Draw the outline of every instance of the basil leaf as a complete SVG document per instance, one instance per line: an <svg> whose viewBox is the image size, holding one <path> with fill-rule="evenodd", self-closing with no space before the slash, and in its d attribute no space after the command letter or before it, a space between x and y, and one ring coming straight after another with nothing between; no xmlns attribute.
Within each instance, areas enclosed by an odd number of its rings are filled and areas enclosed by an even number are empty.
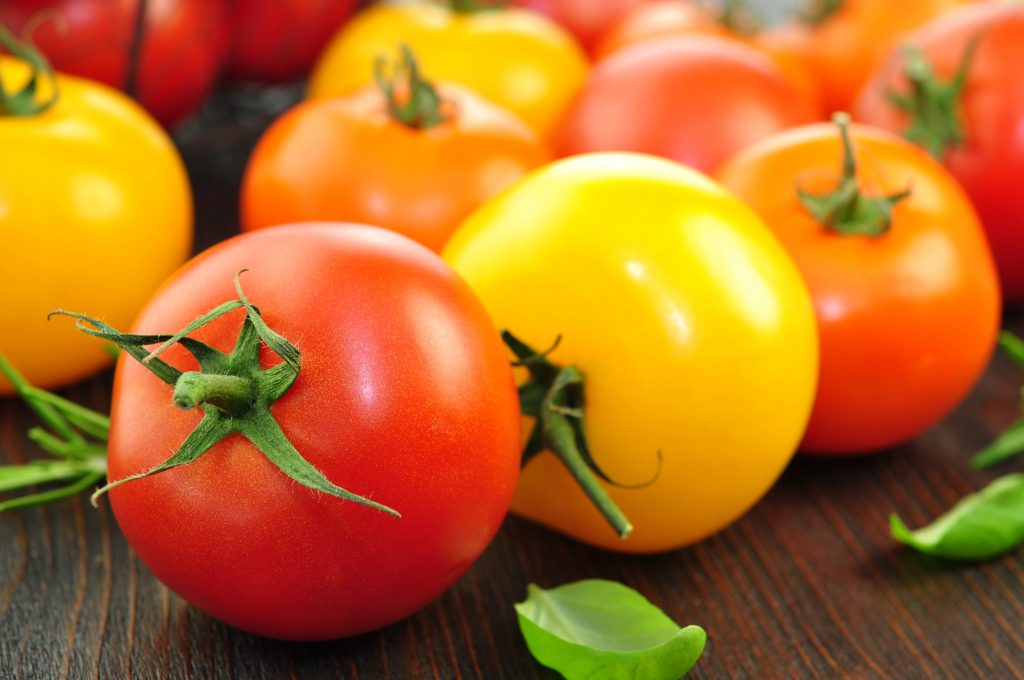
<svg viewBox="0 0 1024 680"><path fill-rule="evenodd" d="M634 590L614 581L593 579L580 581L548 590L529 584L527 600L515 605L521 630L530 651L540 663L557 671L569 680L584 678L591 680L631 680L635 678L674 680L684 675L698 660L705 646L706 632L698 626L688 626L682 629L660 610Z"/></svg>
<svg viewBox="0 0 1024 680"><path fill-rule="evenodd" d="M962 499L951 510L931 524L912 532L896 514L891 516L891 530L894 538L929 555L956 560L986 560L1007 552L1024 541L1024 474L1019 473L1000 477L984 489Z"/></svg>

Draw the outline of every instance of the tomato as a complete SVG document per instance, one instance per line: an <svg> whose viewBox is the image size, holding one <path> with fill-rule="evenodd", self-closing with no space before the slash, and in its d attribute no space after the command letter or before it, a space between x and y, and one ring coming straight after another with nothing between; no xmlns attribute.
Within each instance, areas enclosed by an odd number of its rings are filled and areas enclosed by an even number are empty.
<svg viewBox="0 0 1024 680"><path fill-rule="evenodd" d="M0 24L5 24L13 31L32 30L31 37L58 71L89 78L129 92L164 126L173 126L199 107L212 90L226 53L229 37L227 0L149 0L139 56L133 57L133 46L140 0L4 0L0 5Z"/></svg>
<svg viewBox="0 0 1024 680"><path fill-rule="evenodd" d="M596 546L628 552L664 551L702 540L735 520L763 495L790 460L809 416L817 370L814 319L808 293L792 262L754 213L710 180L676 163L639 154L587 154L548 165L480 209L456 232L443 255L478 294L497 324L540 351L562 338L547 359L560 366L577 366L584 376L585 432L594 459L607 476L622 486L600 483L634 526L633 534L621 541L549 447L524 465L512 510Z"/></svg>
<svg viewBox="0 0 1024 680"><path fill-rule="evenodd" d="M820 88L809 68L804 52L775 31L752 28L753 32L747 33L738 27L732 28L724 23L727 17L717 17L704 6L673 0L653 0L645 3L626 13L610 25L593 51L598 60L629 46L661 37L700 34L708 34L740 41L756 48L770 58L785 77L808 99L819 105L820 99Z"/></svg>
<svg viewBox="0 0 1024 680"><path fill-rule="evenodd" d="M825 10L807 26L790 26L785 31L794 50L802 50L821 88L825 111L848 110L857 94L888 49L898 42L904 34L940 14L969 0L915 0L908 2L893 2L889 0L819 0Z"/></svg>
<svg viewBox="0 0 1024 680"><path fill-rule="evenodd" d="M844 156L836 126L820 124L782 133L739 154L721 169L717 177L765 220L799 265L815 301L821 344L821 374L814 410L801 448L816 453L855 453L879 450L904 442L938 422L963 400L983 372L993 349L1000 318L1000 294L989 250L974 210L955 180L925 153L889 133L856 125L849 132L857 169L848 177L839 176ZM837 181L850 193L840 205L817 215L798 198L798 190L820 196L837 189Z"/></svg>
<svg viewBox="0 0 1024 680"><path fill-rule="evenodd" d="M245 234L216 245L187 264L150 300L134 325L135 334L165 333L183 327L205 311L238 297L231 281L237 271L246 296L276 333L297 344L302 354L297 379L271 407L249 395L235 419L269 415L301 456L333 484L399 512L401 517L307 488L281 471L248 436L229 435L192 463L109 490L113 512L128 541L155 575L181 597L220 620L256 634L294 640L331 639L376 629L410 614L438 596L464 572L489 543L507 511L519 467L518 401L508 359L490 320L469 288L435 254L396 234L372 227L326 223L299 225ZM172 389L127 355L118 364L112 401L108 480L118 480L156 467L211 415L172 408ZM228 353L235 346L245 314L237 310L210 323L190 336ZM194 371L199 365L177 345L161 357L181 370ZM260 365L285 365L264 346ZM176 381L175 403L179 403L183 378ZM218 392L211 386L207 398L211 404Z"/></svg>
<svg viewBox="0 0 1024 680"><path fill-rule="evenodd" d="M309 92L311 99L350 93L372 82L373 65L380 56L390 54L401 44L407 45L419 58L423 69L439 81L464 86L515 114L543 136L547 133L586 78L588 67L586 56L565 31L544 17L530 11L515 9L488 9L466 12L424 2L379 3L361 12L333 38L315 68L310 81Z"/></svg>
<svg viewBox="0 0 1024 680"><path fill-rule="evenodd" d="M1006 297L1015 302L1024 302L1024 204L1020 199L1019 179L1024 173L1024 85L1017 68L1024 60L1024 9L1015 4L985 3L953 11L907 37L906 44L917 47L920 64L934 76L933 82L945 90L934 97L922 97L913 104L913 117L894 103L888 93L906 96L913 91L906 77L906 52L896 50L876 73L856 104L856 115L865 122L904 134L935 153L966 190L980 215L991 244ZM962 64L966 69L962 86L956 87L953 81ZM977 39L976 48L970 53L967 47Z"/></svg>
<svg viewBox="0 0 1024 680"><path fill-rule="evenodd" d="M238 79L272 83L292 80L307 74L332 35L350 17L358 4L357 0L250 0L233 0L231 16L231 46L225 69L228 75Z"/></svg>
<svg viewBox="0 0 1024 680"><path fill-rule="evenodd" d="M606 0L596 3L591 0L516 0L515 5L533 10L547 15L571 32L582 45L589 50L594 47L606 29L619 18L634 8L643 6L651 0Z"/></svg>
<svg viewBox="0 0 1024 680"><path fill-rule="evenodd" d="M111 361L105 349L72 331L60 332L46 319L49 311L63 307L100 307L109 322L127 325L158 284L187 258L191 245L191 196L185 170L170 140L149 116L131 100L104 86L72 77L57 76L60 97L48 109L25 117L0 114L0 236L5 254L0 271L0 350L38 387L64 386L99 370ZM0 55L0 81L10 95L29 77L29 68L20 61ZM36 98L40 105L51 96L51 84L43 81ZM0 394L10 394L13 388L0 377Z"/></svg>
<svg viewBox="0 0 1024 680"><path fill-rule="evenodd" d="M242 229L250 230L288 222L323 219L362 222L397 230L438 252L456 227L477 207L549 159L550 153L532 130L508 112L461 88L442 88L440 103L436 89L416 76L417 87L426 90L432 109L403 122L389 105L389 98L375 86L349 96L304 102L277 121L260 140L249 161L242 189ZM415 74L414 62L407 65Z"/></svg>
<svg viewBox="0 0 1024 680"><path fill-rule="evenodd" d="M589 81L562 120L552 142L556 152L562 156L594 151L635 151L664 156L707 172L747 145L782 129L814 121L818 115L814 103L800 95L768 58L747 46L716 37L666 37L625 49L596 64Z"/></svg>

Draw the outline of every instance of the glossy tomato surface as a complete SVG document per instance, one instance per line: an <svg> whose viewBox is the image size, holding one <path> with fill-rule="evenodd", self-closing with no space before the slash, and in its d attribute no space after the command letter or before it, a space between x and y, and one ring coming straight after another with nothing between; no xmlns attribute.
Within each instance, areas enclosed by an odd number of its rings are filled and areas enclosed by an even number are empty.
<svg viewBox="0 0 1024 680"><path fill-rule="evenodd" d="M479 295L496 323L539 350L550 347L557 336L562 340L547 358L558 365L576 365L584 374L585 429L594 459L612 480L632 488L603 485L635 528L626 540L619 538L554 454L545 451L525 464L512 510L583 541L609 549L630 552L661 552L699 541L736 520L766 492L792 457L809 415L817 372L817 347L813 313L806 288L790 259L753 212L709 179L673 162L635 154L590 154L547 165L469 217L443 254Z"/></svg>
<svg viewBox="0 0 1024 680"><path fill-rule="evenodd" d="M528 171L548 161L551 153L530 128L506 111L462 88L442 88L444 122L426 129L410 128L390 116L385 98L375 86L349 96L304 102L281 118L265 133L251 156L243 183L241 205L243 229L251 230L294 221L329 220L365 222L393 229L438 252L456 227L477 207L524 176Z"/></svg>
<svg viewBox="0 0 1024 680"><path fill-rule="evenodd" d="M373 82L374 64L379 57L392 54L399 45L407 45L416 55L424 71L436 80L463 86L515 114L542 136L546 134L586 79L588 64L585 54L565 30L538 13L513 8L464 13L426 2L378 3L361 12L332 39L315 68L309 86L310 98L319 98L351 93Z"/></svg>
<svg viewBox="0 0 1024 680"><path fill-rule="evenodd" d="M652 0L634 7L610 25L593 51L597 59L602 59L622 49L658 38L701 34L733 39L754 47L770 58L785 77L809 100L820 106L820 87L811 71L803 48L785 37L784 33L767 27L748 34L729 28L705 5L675 0Z"/></svg>
<svg viewBox="0 0 1024 680"><path fill-rule="evenodd" d="M1020 195L1020 179L1024 174L1024 82L1020 72L1024 59L1024 7L1007 3L983 3L954 10L907 37L905 42L920 49L940 82L950 82L966 58L969 44L979 41L967 65L965 85L951 106L962 139L942 148L941 160L968 193L980 215L993 249L1006 299L1024 303L1024 203ZM863 92L854 110L862 121L904 134L910 130L911 119L893 104L887 93L908 94L911 88L905 78L906 62L903 51L894 51Z"/></svg>
<svg viewBox="0 0 1024 680"><path fill-rule="evenodd" d="M863 195L879 197L910 190L910 196L893 207L889 231L880 236L840 235L820 224L801 204L796 189L822 194L836 188L843 156L839 135L835 125L821 124L783 133L743 152L722 168L717 178L762 217L796 261L814 298L821 344L821 373L814 410L801 448L811 452L845 454L875 451L904 442L941 420L965 398L984 371L993 349L1000 320L1000 293L989 249L972 205L952 177L921 150L889 133L855 125L851 132Z"/></svg>
<svg viewBox="0 0 1024 680"><path fill-rule="evenodd" d="M514 5L533 10L547 15L571 32L580 43L589 50L597 44L604 33L616 20L631 10L650 2L652 0L602 0L598 2L591 0L515 0Z"/></svg>
<svg viewBox="0 0 1024 680"><path fill-rule="evenodd" d="M588 82L561 121L552 141L556 153L565 156L594 151L634 151L664 156L708 173L745 146L783 129L817 120L817 107L797 90L765 55L738 42L710 36L665 37L629 47L597 63Z"/></svg>
<svg viewBox="0 0 1024 680"><path fill-rule="evenodd" d="M315 492L291 480L240 434L229 436L194 463L112 489L110 499L119 525L137 553L159 579L189 602L223 621L258 635L297 640L333 639L375 629L409 615L438 596L469 567L493 537L507 511L519 467L519 404L508 359L488 315L468 287L432 252L396 234L372 227L315 223L245 234L215 246L188 263L149 302L134 326L136 333L160 333L183 327L200 314L236 296L232 281L238 271L246 293L270 327L299 346L302 368L295 383L270 409L284 433L304 458L338 486L396 509L401 517ZM119 363L114 389L108 475L112 481L154 467L176 449L199 422L202 414L175 408L170 387L129 358ZM244 316L238 310L193 335L225 352L232 349ZM197 370L196 363L177 346L164 358L182 370ZM264 365L280 361L264 350Z"/></svg>
<svg viewBox="0 0 1024 680"><path fill-rule="evenodd" d="M330 38L351 15L359 4L357 0L233 0L231 11L231 48L226 64L226 75L237 79L276 83L295 79L307 74Z"/></svg>
<svg viewBox="0 0 1024 680"><path fill-rule="evenodd" d="M56 309L100 309L107 322L126 327L158 285L188 257L192 236L192 200L185 169L169 137L136 103L106 86L69 76L59 76L60 98L46 111L29 117L0 116L0 242L3 253L0 277L0 351L34 384L41 387L63 386L90 375L112 362L104 347L72 329L46 322L48 313ZM0 55L0 78L12 92L30 75L24 63ZM50 97L49 83L44 83L38 93L41 100ZM10 394L11 386L0 377L0 394Z"/></svg>
<svg viewBox="0 0 1024 680"><path fill-rule="evenodd" d="M139 0L4 0L0 5L0 21L16 33L31 30L31 38L59 71L92 79L129 92L165 126L173 126L199 107L212 90L225 56L229 37L227 0L148 0L138 59L133 55Z"/></svg>
<svg viewBox="0 0 1024 680"><path fill-rule="evenodd" d="M970 0L917 0L905 1L879 0L840 0L832 11L828 11L812 26L792 26L786 32L794 49L802 50L821 88L826 113L849 109L857 95L887 51L901 43L904 35L937 16Z"/></svg>

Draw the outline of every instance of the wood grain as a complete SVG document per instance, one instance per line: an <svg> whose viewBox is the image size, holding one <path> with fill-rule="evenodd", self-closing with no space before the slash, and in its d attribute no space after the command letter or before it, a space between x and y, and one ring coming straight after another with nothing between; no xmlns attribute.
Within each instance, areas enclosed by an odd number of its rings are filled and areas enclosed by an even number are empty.
<svg viewBox="0 0 1024 680"><path fill-rule="evenodd" d="M0 517L0 678L454 678L521 679L557 677L531 660L519 633L512 605L523 598L528 582L549 586L587 577L613 578L637 589L681 623L699 623L709 632L708 649L691 676L701 678L1022 678L1024 669L1024 552L978 566L951 566L897 547L888 535L888 514L897 510L914 527L937 516L963 495L1021 464L1008 463L987 474L970 471L968 457L1016 416L1021 376L999 356L974 394L947 422L908 445L880 456L847 460L796 460L768 496L736 525L698 546L658 556L630 557L595 550L511 516L490 549L449 592L415 616L376 633L330 643L297 645L258 638L225 626L182 602L157 582L130 550L105 505L94 511L83 498ZM245 157L269 115L295 99L295 89L260 93L229 93L178 137L196 188L199 249L235 233L237 191ZM34 421L24 405L0 399L0 461L17 463L37 454L23 434ZM100 409L109 402L109 374L69 389L66 395ZM1008 317L1007 326L1024 332L1024 315Z"/></svg>

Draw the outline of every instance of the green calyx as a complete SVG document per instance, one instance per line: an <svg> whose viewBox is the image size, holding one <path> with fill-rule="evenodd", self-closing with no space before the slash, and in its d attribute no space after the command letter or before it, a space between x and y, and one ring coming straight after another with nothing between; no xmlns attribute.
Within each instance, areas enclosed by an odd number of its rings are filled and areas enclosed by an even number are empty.
<svg viewBox="0 0 1024 680"><path fill-rule="evenodd" d="M714 9L716 22L720 25L736 34L749 37L757 35L762 29L761 21L755 12L751 9L749 0L723 0L711 4Z"/></svg>
<svg viewBox="0 0 1024 680"><path fill-rule="evenodd" d="M17 90L9 91L0 74L0 116L27 117L39 115L54 105L59 98L59 89L55 73L43 55L28 42L18 39L0 23L0 48L8 52L14 57L22 60L28 64L31 70L28 80ZM49 80L50 92L48 97L40 100L38 95L40 83Z"/></svg>
<svg viewBox="0 0 1024 680"><path fill-rule="evenodd" d="M976 36L967 46L954 76L947 80L940 79L934 71L933 65L917 46L908 45L903 48L905 63L904 74L909 84L909 92L901 93L887 90L885 97L891 104L907 114L909 122L902 135L908 140L926 149L930 155L941 161L951 149L962 145L965 141L963 118L960 101L980 38Z"/></svg>
<svg viewBox="0 0 1024 680"><path fill-rule="evenodd" d="M861 191L853 148L849 132L850 119L848 114L839 112L832 117L839 129L844 153L841 178L838 186L834 191L821 194L811 194L798 186L797 193L804 208L824 227L840 235L878 237L884 235L891 227L893 207L911 194L909 189L888 196L876 197L865 196Z"/></svg>
<svg viewBox="0 0 1024 680"><path fill-rule="evenodd" d="M434 85L422 77L417 60L409 47L403 44L400 49L401 56L392 66L393 75L389 78L386 73L386 60L382 57L378 58L375 64L375 77L379 88L385 98L389 114L393 120L413 130L425 130L441 125L445 120L442 109L444 102Z"/></svg>
<svg viewBox="0 0 1024 680"><path fill-rule="evenodd" d="M504 9L508 6L510 0L441 0L444 5L454 12L461 13L472 13Z"/></svg>
<svg viewBox="0 0 1024 680"><path fill-rule="evenodd" d="M801 22L809 26L816 27L826 22L844 8L847 0L809 0L799 12L798 16Z"/></svg>
<svg viewBox="0 0 1024 680"><path fill-rule="evenodd" d="M1022 417L1012 424L1005 430L988 446L973 457L970 464L976 469L984 469L1024 453L1024 399L1022 399ZM1024 340L1008 331L1002 331L998 344L1015 365L1024 370Z"/></svg>
<svg viewBox="0 0 1024 680"><path fill-rule="evenodd" d="M270 411L270 406L290 389L301 371L300 352L295 346L268 326L259 312L245 296L236 275L235 286L239 298L226 302L198 318L176 335L126 335L95 319L76 313L61 311L53 313L75 318L79 329L90 335L113 343L174 389L173 404L186 409L200 408L205 415L173 455L153 469L108 483L93 494L92 502L111 489L129 482L151 476L194 461L231 434L238 433L250 440L273 464L298 483L311 489L345 500L352 501L397 517L399 513L388 507L338 487L302 457L289 441ZM232 352L227 354L188 336L200 328L237 309L244 309L246 317ZM166 349L177 343L194 356L202 369L197 372L182 372L158 358ZM261 341L283 361L268 369L262 369L260 363ZM159 343L151 353L144 348Z"/></svg>
<svg viewBox="0 0 1024 680"><path fill-rule="evenodd" d="M557 347L560 337L553 347L545 352L538 352L507 331L502 331L502 338L518 360L514 365L526 367L531 379L518 388L522 413L536 418L535 426L524 448L522 460L523 466L543 450L549 450L561 460L589 498L620 537L626 539L633 530L633 526L599 483L599 479L621 488L637 488L650 484L660 472L661 457L658 453L658 469L653 479L640 485L628 486L617 483L601 470L590 451L584 428L584 376L576 366L558 366L546 358Z"/></svg>

